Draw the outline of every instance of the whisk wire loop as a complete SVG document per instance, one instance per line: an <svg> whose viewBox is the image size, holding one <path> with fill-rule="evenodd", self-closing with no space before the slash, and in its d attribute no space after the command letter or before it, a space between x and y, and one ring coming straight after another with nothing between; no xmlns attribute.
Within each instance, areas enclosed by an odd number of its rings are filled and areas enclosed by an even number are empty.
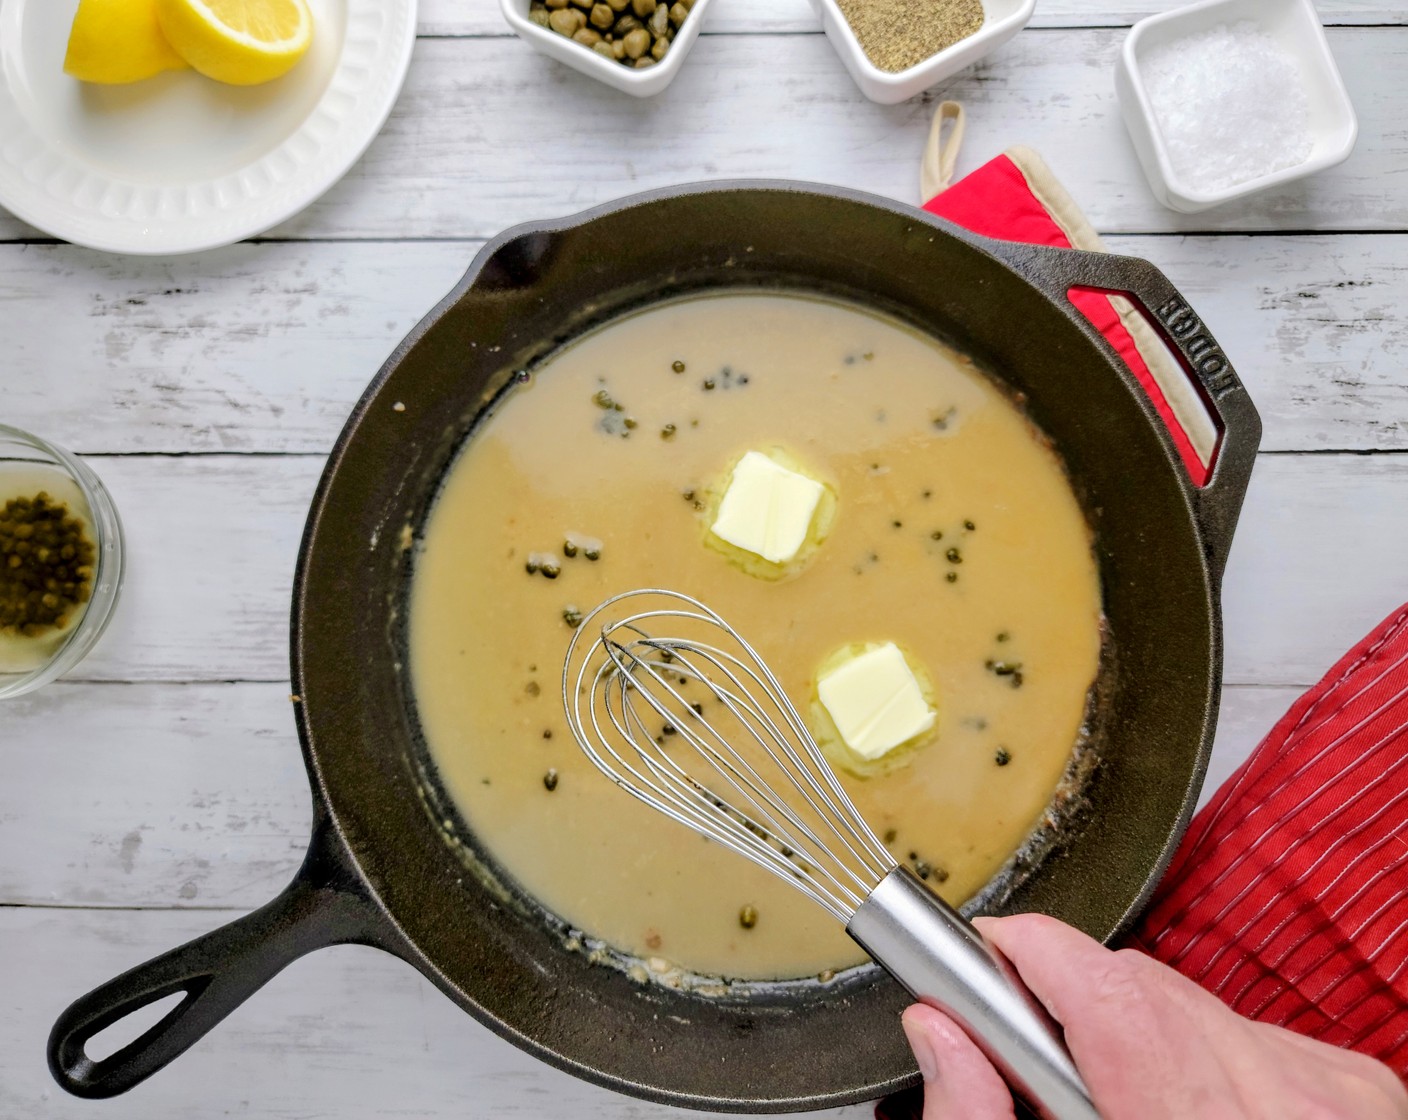
<svg viewBox="0 0 1408 1120"><path fill-rule="evenodd" d="M674 730L707 759L754 811L743 814L745 830L762 840L781 848L783 858L801 857L788 870L793 874L820 860L828 842L781 798L726 735L696 716ZM652 640L627 647L609 646L614 658L624 649L675 699L685 702L656 662L639 659L634 650L642 644L669 652L671 672L678 663L688 679L710 681L712 694L721 701L735 718L740 729L760 750L788 749L786 739L749 696L727 662L738 662L722 651L701 645L691 647L692 652L702 654L721 675L740 685L738 693L721 685L717 676L699 669L676 643L662 643ZM839 883L852 907L859 905L872 885L852 873L855 889ZM668 719L678 718L650 692L643 696L654 712ZM712 795L671 758L673 770L698 786L707 801ZM780 765L778 769L797 790L804 790L796 775ZM703 727L705 735L696 734L695 726Z"/></svg>
<svg viewBox="0 0 1408 1120"><path fill-rule="evenodd" d="M717 798L666 754L642 753L637 757L650 774L643 774L625 757L615 750L607 750L612 762L588 746L587 753L611 779L643 802L779 875L793 878L794 885L843 921L848 913L845 902L804 878L782 853L769 847L759 848L757 839L737 817L721 813ZM624 701L629 682L604 665L598 675L609 677L602 690L603 706L614 729L627 741L636 742L639 735L650 736L637 710ZM613 761L636 781L629 780L617 771ZM593 712L593 729L600 735L602 730Z"/></svg>
<svg viewBox="0 0 1408 1120"><path fill-rule="evenodd" d="M676 592L648 589L610 598L584 618L570 644L563 679L564 706L573 731L589 758L607 777L645 803L790 882L842 921L847 921L896 861L860 818L780 682L749 643L703 603ZM716 703L723 713L705 715L694 695ZM611 617L627 599L640 608L648 598L650 607Z"/></svg>
<svg viewBox="0 0 1408 1120"><path fill-rule="evenodd" d="M816 862L818 851L783 826L775 814L763 812L765 823L761 828L748 815L728 811L728 806L664 750L642 750L635 755L649 772L650 783L662 798L680 810L694 827L728 843L735 851L746 845L752 850L769 827L781 848L769 846L757 851L758 861L778 875L799 876L799 867L788 859L788 851ZM626 741L636 743L654 742L640 709L628 703L633 689L628 676L618 671L605 693L605 706L612 723ZM756 809L766 799L755 773L751 778L729 763L716 748L686 724L676 732L714 763L730 782ZM840 899L827 895L824 905L840 917L851 898ZM681 698L653 663L648 669L672 697ZM635 777L647 778L617 752L610 752ZM656 700L650 709L671 720L680 719ZM647 666L636 658L633 668L637 673ZM718 742L728 751L727 742Z"/></svg>
<svg viewBox="0 0 1408 1120"><path fill-rule="evenodd" d="M821 799L839 827L837 834L851 853L864 862L867 854L876 861L876 868L882 876L895 863L871 830L859 818L831 768L825 761L804 720L767 664L746 640L716 613L697 601L675 592L646 590L628 595L660 595L685 601L697 607L698 611L662 610L644 612L623 621L620 625L645 637L638 624L641 619L667 617L693 620L723 629L752 664L705 643L676 639L649 639L653 645L712 653L744 671L764 693L791 733L791 739L779 732L777 742L788 758L808 781L810 794ZM747 696L747 687L731 672L730 678L743 694ZM807 757L803 760L793 743L801 745ZM707 674L700 678L712 688L714 682Z"/></svg>
<svg viewBox="0 0 1408 1120"><path fill-rule="evenodd" d="M747 789L735 786L772 825L770 829L777 838L782 827L779 816L824 852L833 850L831 841L839 839L849 855L864 867L864 855L847 835L845 816L815 777L816 766L809 766L791 739L755 699L738 673L744 673L777 709L790 703L775 681L764 680L754 668L728 652L704 643L692 643L683 648L679 642L650 639L648 644L669 650L674 658L688 667L693 678L706 681L715 697L720 700L788 784L829 827L830 837L824 839L787 803L730 742L728 737L706 724L721 751L717 752L698 741L692 744L710 754L710 761L725 768L730 779L744 772ZM837 865L849 881L846 892L857 906L875 885L875 871L860 876L848 860ZM705 659L715 672L700 669L692 663L691 654ZM795 736L809 736L793 709ZM719 677L726 678L735 688L724 688ZM799 847L794 841L787 846Z"/></svg>

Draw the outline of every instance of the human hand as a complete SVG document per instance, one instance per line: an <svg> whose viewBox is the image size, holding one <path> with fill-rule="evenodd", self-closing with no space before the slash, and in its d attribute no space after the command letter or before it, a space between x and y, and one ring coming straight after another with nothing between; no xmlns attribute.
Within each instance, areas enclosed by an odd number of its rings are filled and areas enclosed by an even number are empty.
<svg viewBox="0 0 1408 1120"><path fill-rule="evenodd" d="M1284 1029L1242 1018L1215 997L1175 971L1134 950L1112 951L1066 924L1039 914L977 920L983 934L1003 953L1065 1031L1066 1042L1104 1120L1408 1120L1408 1092L1388 1067L1366 1056L1309 1039ZM914 1004L901 1020L925 1081L923 1120L1012 1120L1015 1110L1007 1087L980 1050L951 1019L933 1008Z"/></svg>

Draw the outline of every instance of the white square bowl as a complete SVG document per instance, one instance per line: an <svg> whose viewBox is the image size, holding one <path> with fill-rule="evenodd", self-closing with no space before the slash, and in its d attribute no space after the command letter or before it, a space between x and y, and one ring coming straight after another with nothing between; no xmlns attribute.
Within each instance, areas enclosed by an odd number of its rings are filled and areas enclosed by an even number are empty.
<svg viewBox="0 0 1408 1120"><path fill-rule="evenodd" d="M696 0L689 16L678 29L665 58L654 66L639 70L608 59L566 37L533 22L528 15L532 0L500 0L503 15L515 33L536 49L576 70L633 96L648 97L663 91L677 74L698 35L711 0Z"/></svg>
<svg viewBox="0 0 1408 1120"><path fill-rule="evenodd" d="M1312 174L1345 161L1357 139L1357 119L1312 0L1203 0L1194 4L1140 20L1130 30L1117 61L1115 83L1122 114L1142 167L1156 196L1166 207L1191 214ZM1174 170L1140 73L1141 59L1151 48L1225 24L1230 26L1244 20L1252 21L1297 62L1305 84L1313 143L1309 157L1301 163L1216 192L1200 191L1184 183Z"/></svg>
<svg viewBox="0 0 1408 1120"><path fill-rule="evenodd" d="M835 0L810 0L826 34L859 88L872 102L894 104L915 96L938 82L967 67L1008 40L1027 24L1035 8L1036 0L982 0L984 23L975 33L903 71L889 72L877 68L868 58Z"/></svg>

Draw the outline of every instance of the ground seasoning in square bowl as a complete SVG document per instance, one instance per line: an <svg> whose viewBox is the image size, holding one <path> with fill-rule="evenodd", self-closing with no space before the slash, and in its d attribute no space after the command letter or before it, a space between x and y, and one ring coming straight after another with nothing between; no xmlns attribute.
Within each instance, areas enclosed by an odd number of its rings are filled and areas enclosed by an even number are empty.
<svg viewBox="0 0 1408 1120"><path fill-rule="evenodd" d="M978 31L985 21L981 0L837 0L838 5L869 60L880 70L895 73L908 69Z"/></svg>

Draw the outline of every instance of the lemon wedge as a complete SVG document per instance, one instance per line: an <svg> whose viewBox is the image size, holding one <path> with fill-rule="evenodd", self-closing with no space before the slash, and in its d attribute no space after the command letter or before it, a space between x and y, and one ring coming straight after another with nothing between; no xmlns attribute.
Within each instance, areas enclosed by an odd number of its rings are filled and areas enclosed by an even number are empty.
<svg viewBox="0 0 1408 1120"><path fill-rule="evenodd" d="M305 0L155 0L159 24L173 48L196 70L212 79L236 85L253 85L276 79L291 69L308 50L312 40L313 19Z"/></svg>
<svg viewBox="0 0 1408 1120"><path fill-rule="evenodd" d="M161 30L156 13L157 0L80 0L71 30L64 62L64 71L81 81L105 84L123 84L142 80L168 70L186 69L188 65L170 45Z"/></svg>

